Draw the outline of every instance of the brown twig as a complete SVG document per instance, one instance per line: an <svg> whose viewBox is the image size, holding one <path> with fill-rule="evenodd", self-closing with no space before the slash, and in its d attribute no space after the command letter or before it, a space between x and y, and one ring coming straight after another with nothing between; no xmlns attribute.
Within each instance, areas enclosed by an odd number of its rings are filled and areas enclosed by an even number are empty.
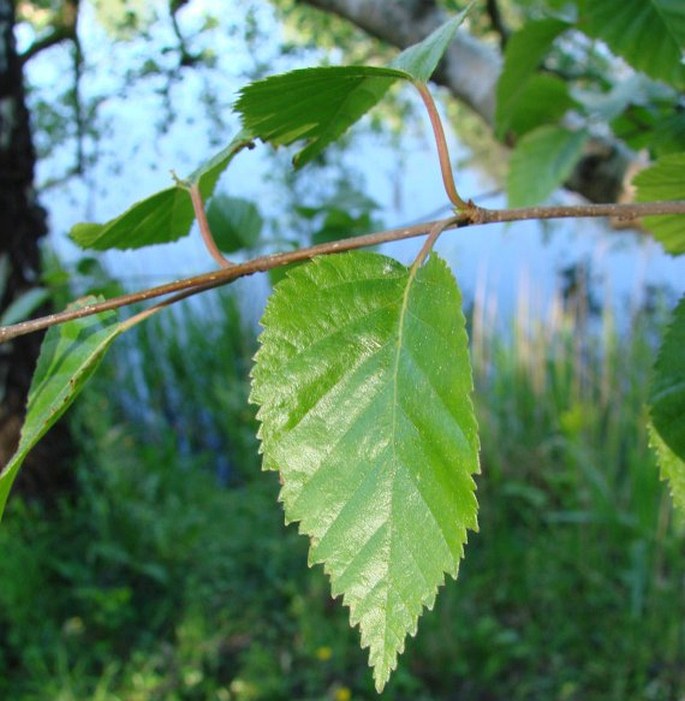
<svg viewBox="0 0 685 701"><path fill-rule="evenodd" d="M224 257L217 245L212 234L206 215L204 205L198 183L193 183L187 187L191 198L195 215L203 241L212 258L217 262L220 267L225 268L232 266L234 264Z"/></svg>
<svg viewBox="0 0 685 701"><path fill-rule="evenodd" d="M0 344L14 338L64 322L167 295L178 293L177 297L166 301L168 303L230 283L237 279L292 263L308 260L319 255L327 255L419 236L439 230L494 223L541 219L614 217L627 220L647 216L670 214L685 215L685 201L665 201L661 202L618 204L592 204L572 206L533 207L503 210L492 210L474 206L468 211L446 219L420 224L317 245L291 252L266 255L213 272L199 275L141 291L127 294L98 303L5 327L0 327Z"/></svg>
<svg viewBox="0 0 685 701"><path fill-rule="evenodd" d="M457 209L462 210L468 209L471 205L463 200L458 193L454 181L448 148L442 123L432 96L426 84L419 82L412 83L418 91L423 101L429 116L435 139L443 182L446 193L450 201Z"/></svg>
<svg viewBox="0 0 685 701"><path fill-rule="evenodd" d="M419 268L423 263L433 248L438 238L444 231L452 226L458 226L463 217L457 216L449 219L442 220L435 222L428 233L428 236L412 265L413 270Z"/></svg>

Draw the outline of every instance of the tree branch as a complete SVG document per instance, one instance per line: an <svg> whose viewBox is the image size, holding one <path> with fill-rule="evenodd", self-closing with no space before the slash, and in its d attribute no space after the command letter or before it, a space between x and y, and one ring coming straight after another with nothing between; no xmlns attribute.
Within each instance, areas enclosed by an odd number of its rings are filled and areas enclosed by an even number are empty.
<svg viewBox="0 0 685 701"><path fill-rule="evenodd" d="M167 295L178 293L176 298L167 302L177 301L192 295L228 284L240 278L289 264L308 260L319 255L327 255L401 240L450 229L494 223L541 219L613 217L622 220L632 220L640 217L667 214L685 214L685 201L666 201L631 204L594 204L575 206L530 207L517 209L493 210L474 206L450 218L321 244L294 251L263 256L213 272L195 276L141 291L122 295L103 302L84 306L76 310L69 310L13 325L0 328L0 344L30 333L72 320L115 309Z"/></svg>

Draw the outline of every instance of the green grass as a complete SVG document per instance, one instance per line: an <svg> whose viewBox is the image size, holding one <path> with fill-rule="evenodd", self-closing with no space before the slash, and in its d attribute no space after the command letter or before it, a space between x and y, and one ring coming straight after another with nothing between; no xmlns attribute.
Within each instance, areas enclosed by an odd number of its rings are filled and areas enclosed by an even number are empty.
<svg viewBox="0 0 685 701"><path fill-rule="evenodd" d="M79 438L78 493L48 512L12 498L0 534L0 697L20 701L163 701L334 700L377 698L359 641L339 601L331 601L321 568L306 569L307 541L283 523L276 475L259 472L253 409L247 405L247 373L256 342L230 295L221 295L207 315L192 305L143 329L136 341L142 353L134 364L114 356L74 410L71 421ZM678 700L685 696L685 535L674 521L669 500L647 446L644 426L646 389L660 327L659 315L635 314L630 335L618 336L609 313L592 322L581 306L574 311L557 300L547 315L536 318L524 296L511 332L497 336L487 331L497 325L483 300L477 300L472 322L473 356L482 439L483 475L479 478L480 534L472 534L457 583L450 580L422 621L382 698L395 700L546 701Z"/></svg>

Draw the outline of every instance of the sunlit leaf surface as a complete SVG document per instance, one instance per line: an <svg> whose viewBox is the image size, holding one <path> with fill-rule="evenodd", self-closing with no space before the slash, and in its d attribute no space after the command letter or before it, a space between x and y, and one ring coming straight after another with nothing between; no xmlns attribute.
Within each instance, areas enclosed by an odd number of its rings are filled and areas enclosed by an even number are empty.
<svg viewBox="0 0 685 701"><path fill-rule="evenodd" d="M282 482L281 496L287 521L300 521L300 531L311 537L310 564L321 563L331 578L333 595L343 594L353 625L360 625L362 646L368 648L377 688L381 691L404 648L406 634L414 634L424 605L431 608L445 573L456 576L468 529L477 529L477 505L472 475L479 470L477 427L470 396L472 380L459 290L445 263L434 254L416 273L383 255L371 253L353 253L317 259L292 271L275 289L263 317L264 328L253 374L252 401L259 403L260 437L265 469L279 470Z"/></svg>
<svg viewBox="0 0 685 701"><path fill-rule="evenodd" d="M664 156L653 166L639 173L633 181L637 188L636 200L640 202L672 200L685 200L685 152ZM681 215L663 215L644 218L644 224L654 235L668 252L675 255L685 253L685 217Z"/></svg>
<svg viewBox="0 0 685 701"><path fill-rule="evenodd" d="M674 312L672 321L665 333L655 366L650 403L651 418L654 428L669 449L681 462L685 464L685 295L680 301ZM680 475L680 481L685 480L685 475Z"/></svg>

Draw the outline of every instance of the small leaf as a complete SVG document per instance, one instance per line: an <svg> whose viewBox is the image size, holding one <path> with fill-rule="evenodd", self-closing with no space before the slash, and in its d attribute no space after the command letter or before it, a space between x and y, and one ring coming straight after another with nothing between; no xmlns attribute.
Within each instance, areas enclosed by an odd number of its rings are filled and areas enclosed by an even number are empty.
<svg viewBox="0 0 685 701"><path fill-rule="evenodd" d="M311 161L382 99L389 88L398 80L414 80L425 83L429 78L468 11L468 7L435 31L420 43L405 50L387 68L370 66L336 66L300 69L255 82L242 89L234 108L241 116L243 124L250 133L277 146L304 140L307 145L293 158L294 166L300 167Z"/></svg>
<svg viewBox="0 0 685 701"><path fill-rule="evenodd" d="M245 148L252 148L254 136L244 129L222 150L203 164L190 175L187 180L192 184L198 184L202 196L206 200L212 195L219 178L223 172L238 153Z"/></svg>
<svg viewBox="0 0 685 701"><path fill-rule="evenodd" d="M525 84L518 96L517 103L513 105L507 129L516 135L521 136L544 124L553 124L559 121L564 114L576 104L575 100L570 96L566 82L555 76L546 74L538 74L532 76Z"/></svg>
<svg viewBox="0 0 685 701"><path fill-rule="evenodd" d="M582 0L579 27L589 35L604 40L615 54L620 56L637 69L658 80L662 80L681 90L685 87L685 66L683 62L683 48L685 44L685 2L681 0Z"/></svg>
<svg viewBox="0 0 685 701"><path fill-rule="evenodd" d="M570 27L569 23L556 19L546 19L526 23L523 28L511 37L506 48L504 66L496 87L496 111L495 120L497 137L501 138L505 136L511 122L518 113L527 109L528 103L523 98L528 81L534 76L550 46L556 37Z"/></svg>
<svg viewBox="0 0 685 701"><path fill-rule="evenodd" d="M407 48L391 62L390 66L403 71L410 75L415 81L424 83L428 82L453 39L459 26L461 25L474 4L472 1L468 6L454 17L442 25L419 43Z"/></svg>
<svg viewBox="0 0 685 701"><path fill-rule="evenodd" d="M508 179L508 188L509 206L518 207L535 205L547 199L569 176L581 155L588 136L585 131L572 132L557 126L542 126L528 133L519 141L512 155Z"/></svg>
<svg viewBox="0 0 685 701"><path fill-rule="evenodd" d="M685 200L685 153L678 153L665 156L660 159L651 167L642 171L634 178L633 183L637 188L636 201L641 202L654 201ZM673 214L647 217L643 218L645 226L663 246L667 252L676 255L685 253L685 216Z"/></svg>
<svg viewBox="0 0 685 701"><path fill-rule="evenodd" d="M329 144L340 136L378 102L397 79L407 79L409 74L395 69L366 66L333 66L301 69L267 78L250 84L241 90L234 109L241 114L243 125L255 136L276 145L288 145L302 138L307 144L294 158L295 167L300 167L312 160Z"/></svg>
<svg viewBox="0 0 685 701"><path fill-rule="evenodd" d="M2 515L12 484L27 454L51 427L64 413L95 371L110 345L123 329L121 324L112 323L115 315L112 311L102 314L75 320L49 329L45 337L29 392L26 416L17 450L0 473L0 520ZM99 301L93 297L84 299L75 305L79 307Z"/></svg>
<svg viewBox="0 0 685 701"><path fill-rule="evenodd" d="M104 224L90 223L79 223L73 226L70 232L71 239L84 249L105 250L113 248L122 250L175 241L189 234L194 218L192 205L189 195L183 188L177 186L160 191L149 197L136 203L121 215Z"/></svg>
<svg viewBox="0 0 685 701"><path fill-rule="evenodd" d="M239 250L253 248L257 243L264 223L257 207L254 203L242 198L232 197L225 195L215 195L210 202L207 211L207 218L215 241L220 250L226 253L232 253Z"/></svg>
<svg viewBox="0 0 685 701"><path fill-rule="evenodd" d="M286 521L300 521L300 531L311 537L310 564L322 563L331 578L333 596L343 594L353 625L360 625L362 647L368 647L377 689L382 690L403 648L407 633L414 635L423 607L431 608L446 572L456 577L468 529L477 530L475 487L472 475L479 471L477 426L471 401L472 379L460 292L445 263L434 254L419 270L411 270L384 256L373 253L352 253L316 259L293 270L275 289L262 320L264 328L253 374L252 401L259 404L260 436L264 470L280 470Z"/></svg>
<svg viewBox="0 0 685 701"><path fill-rule="evenodd" d="M71 228L70 236L80 247L97 250L118 249L132 249L154 244L166 243L178 240L190 232L194 219L192 203L186 187L179 183L175 186L158 192L147 198L138 202L121 215L104 224L80 223ZM198 169L188 179L190 183L198 183L200 191L205 201L210 197L221 174L239 151L251 144L251 136L244 130L224 149Z"/></svg>
<svg viewBox="0 0 685 701"><path fill-rule="evenodd" d="M685 461L685 296L682 296L675 310L672 321L666 331L656 360L650 400L651 419L655 430L672 453L681 461Z"/></svg>

